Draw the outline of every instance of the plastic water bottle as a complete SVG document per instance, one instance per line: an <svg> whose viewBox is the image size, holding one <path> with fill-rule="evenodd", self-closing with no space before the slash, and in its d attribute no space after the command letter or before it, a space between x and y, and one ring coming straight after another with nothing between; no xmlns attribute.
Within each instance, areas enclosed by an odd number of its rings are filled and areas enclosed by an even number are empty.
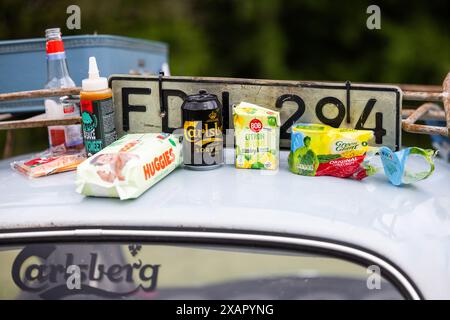
<svg viewBox="0 0 450 320"><path fill-rule="evenodd" d="M46 29L46 45L47 67L48 80L45 89L68 88L75 87L75 83L71 78L69 74L63 42L61 37L61 33L59 28ZM50 148L53 149L63 144L67 148L81 148L83 145L81 125L70 125L66 126L48 126ZM57 97L54 97L45 99L45 111L47 118L62 118L70 116L80 116L78 106L70 107L61 103L61 98ZM75 109L79 114L74 113Z"/></svg>

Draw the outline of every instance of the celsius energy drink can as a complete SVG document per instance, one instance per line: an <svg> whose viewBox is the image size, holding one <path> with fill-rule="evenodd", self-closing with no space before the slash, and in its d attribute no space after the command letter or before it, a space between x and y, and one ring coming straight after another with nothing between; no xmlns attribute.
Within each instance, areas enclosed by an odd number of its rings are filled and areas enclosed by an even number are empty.
<svg viewBox="0 0 450 320"><path fill-rule="evenodd" d="M182 105L182 117L184 137L183 142L183 152L184 164L187 168L197 170L207 170L216 168L223 164L223 130L222 107L216 95L209 94L204 90L200 90L198 94L187 96Z"/></svg>

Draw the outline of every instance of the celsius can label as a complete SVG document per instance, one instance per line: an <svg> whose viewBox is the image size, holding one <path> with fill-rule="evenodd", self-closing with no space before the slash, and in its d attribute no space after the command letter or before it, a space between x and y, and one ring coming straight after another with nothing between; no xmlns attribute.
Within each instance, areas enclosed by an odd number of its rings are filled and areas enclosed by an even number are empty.
<svg viewBox="0 0 450 320"><path fill-rule="evenodd" d="M112 98L101 100L81 100L81 112L84 144L88 155L92 155L100 151L117 139L114 116L114 110L112 100Z"/></svg>
<svg viewBox="0 0 450 320"><path fill-rule="evenodd" d="M184 141L183 146L184 164L193 167L205 167L221 165L223 162L223 146L222 123L221 108L209 110L184 110L184 122L183 126L184 132Z"/></svg>

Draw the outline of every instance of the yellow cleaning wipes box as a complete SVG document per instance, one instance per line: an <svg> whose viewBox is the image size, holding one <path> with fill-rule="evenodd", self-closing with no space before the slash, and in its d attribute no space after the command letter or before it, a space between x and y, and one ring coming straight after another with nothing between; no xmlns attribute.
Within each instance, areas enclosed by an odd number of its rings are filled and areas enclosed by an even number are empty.
<svg viewBox="0 0 450 320"><path fill-rule="evenodd" d="M246 102L242 102L233 108L233 113L235 136L235 160L236 168L277 170L279 163L279 149L280 127L280 117L279 112L274 111Z"/></svg>

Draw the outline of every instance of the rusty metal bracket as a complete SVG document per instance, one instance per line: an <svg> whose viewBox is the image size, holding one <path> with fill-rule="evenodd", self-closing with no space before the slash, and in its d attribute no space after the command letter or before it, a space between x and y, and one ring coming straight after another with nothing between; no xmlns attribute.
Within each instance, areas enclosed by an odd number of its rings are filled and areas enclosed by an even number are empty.
<svg viewBox="0 0 450 320"><path fill-rule="evenodd" d="M408 116L408 118L402 121L402 127L405 131L414 133L425 134L433 134L447 136L448 134L448 128L444 127L433 126L416 124L415 122L422 118L426 114L431 111L438 112L442 109L437 104L433 103L426 103L423 104Z"/></svg>
<svg viewBox="0 0 450 320"><path fill-rule="evenodd" d="M440 135L450 137L450 71L444 80L442 88L442 92L414 92L406 96L405 100L427 101L437 101L442 100L444 108L444 111L437 103L426 102L413 111L406 109L402 110L402 115L408 117L402 121L402 127L404 131L412 133L435 135ZM445 121L446 125L444 127L416 124L417 120L424 120L426 117Z"/></svg>

